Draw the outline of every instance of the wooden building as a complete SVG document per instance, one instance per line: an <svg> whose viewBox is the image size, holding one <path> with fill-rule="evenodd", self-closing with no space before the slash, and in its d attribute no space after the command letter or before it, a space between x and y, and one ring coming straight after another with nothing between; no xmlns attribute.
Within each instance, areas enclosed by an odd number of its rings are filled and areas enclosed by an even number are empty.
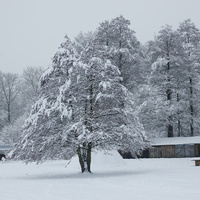
<svg viewBox="0 0 200 200"><path fill-rule="evenodd" d="M195 136L193 137L182 137L162 138L156 138L152 139L151 144L152 147L149 150L149 157L152 158L173 158L192 157L199 157L200 155L200 136Z"/></svg>
<svg viewBox="0 0 200 200"><path fill-rule="evenodd" d="M143 151L142 151L140 155L138 155L138 158L175 158L194 157L200 157L200 136L195 136L193 137L182 137L162 138L154 138L150 140L150 144L151 146L150 148ZM119 151L119 152L124 159L128 159L135 158L129 153L131 152L125 152Z"/></svg>

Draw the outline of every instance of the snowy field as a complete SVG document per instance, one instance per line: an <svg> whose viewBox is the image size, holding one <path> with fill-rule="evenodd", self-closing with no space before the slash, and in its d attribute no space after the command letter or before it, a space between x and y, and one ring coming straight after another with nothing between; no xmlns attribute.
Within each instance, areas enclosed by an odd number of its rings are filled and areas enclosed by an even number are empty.
<svg viewBox="0 0 200 200"><path fill-rule="evenodd" d="M93 156L93 163L92 168L93 174L81 174L78 163L77 158L74 158L68 166L68 161L49 161L39 165L33 163L26 165L21 162L6 161L0 163L0 200L162 200L197 200L200 196L200 167L195 167L191 158L171 159L157 159L123 160L116 153L114 156L106 155L98 154Z"/></svg>

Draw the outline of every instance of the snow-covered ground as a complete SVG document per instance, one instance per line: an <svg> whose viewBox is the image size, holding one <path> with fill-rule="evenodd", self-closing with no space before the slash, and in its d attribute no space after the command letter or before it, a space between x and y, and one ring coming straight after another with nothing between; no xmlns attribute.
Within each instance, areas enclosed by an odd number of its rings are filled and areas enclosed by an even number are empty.
<svg viewBox="0 0 200 200"><path fill-rule="evenodd" d="M107 155L105 156L100 153L93 156L93 163L92 168L93 174L81 174L78 163L77 158L74 158L68 166L68 161L50 161L37 165L33 163L26 165L21 162L5 161L7 162L0 162L0 200L162 200L195 200L200 198L200 167L195 167L192 158L168 159L157 159L123 160L116 152L113 156Z"/></svg>

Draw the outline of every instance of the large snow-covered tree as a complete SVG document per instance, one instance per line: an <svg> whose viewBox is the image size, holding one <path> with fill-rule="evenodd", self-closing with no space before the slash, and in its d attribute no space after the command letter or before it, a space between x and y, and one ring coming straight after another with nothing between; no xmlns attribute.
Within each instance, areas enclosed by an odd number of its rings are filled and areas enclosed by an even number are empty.
<svg viewBox="0 0 200 200"><path fill-rule="evenodd" d="M200 106L199 97L200 96L199 89L199 65L200 35L199 31L189 19L180 24L178 30L174 30L168 25L162 28L155 40L147 43L147 62L151 68L151 72L149 75L149 87L147 91L146 104L142 109L142 113L140 114L142 121L147 129L155 133L155 136L173 137L174 136L191 136L199 134L198 132L199 122L199 104Z"/></svg>
<svg viewBox="0 0 200 200"><path fill-rule="evenodd" d="M186 110L185 114L185 118L187 118L187 123L189 128L187 128L189 133L188 135L193 136L199 133L198 128L199 130L199 109L200 103L199 99L200 95L199 84L199 77L200 71L199 69L200 63L199 59L200 55L200 30L192 23L190 19L188 19L181 23L180 23L178 30L180 37L181 42L183 49L183 66L185 73L185 85L186 100L188 101L188 107Z"/></svg>
<svg viewBox="0 0 200 200"><path fill-rule="evenodd" d="M172 27L168 25L162 29L159 34L153 42L149 43L149 47L151 50L151 61L152 67L149 84L150 84L150 93L149 100L151 104L146 105L153 109L151 119L149 119L154 125L154 130L160 134L164 136L170 137L174 137L176 132L180 131L180 117L181 107L180 96L183 92L183 87L180 87L180 82L183 77L182 70L182 49L178 33L171 28Z"/></svg>
<svg viewBox="0 0 200 200"><path fill-rule="evenodd" d="M66 37L66 42L62 44L59 52L57 52L54 58L52 67L43 74L40 83L40 93L38 101L34 105L30 115L25 124L24 134L19 143L12 152L11 157L28 161L41 161L49 159L70 158L77 154L78 156L82 172L91 172L91 154L92 150L118 150L129 151L135 156L148 145L143 127L139 122L135 112L135 106L132 95L122 83L121 73L118 67L111 63L106 57L102 58L102 48L94 42L88 43L82 52L78 54L69 38Z"/></svg>

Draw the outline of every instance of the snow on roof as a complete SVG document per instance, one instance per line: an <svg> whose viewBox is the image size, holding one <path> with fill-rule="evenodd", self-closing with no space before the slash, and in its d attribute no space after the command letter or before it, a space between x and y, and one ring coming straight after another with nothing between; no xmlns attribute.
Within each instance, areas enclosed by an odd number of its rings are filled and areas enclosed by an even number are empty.
<svg viewBox="0 0 200 200"><path fill-rule="evenodd" d="M151 145L154 146L169 145L176 145L191 144L200 144L200 136L195 136L191 137L178 137L162 138L153 138L151 141Z"/></svg>

